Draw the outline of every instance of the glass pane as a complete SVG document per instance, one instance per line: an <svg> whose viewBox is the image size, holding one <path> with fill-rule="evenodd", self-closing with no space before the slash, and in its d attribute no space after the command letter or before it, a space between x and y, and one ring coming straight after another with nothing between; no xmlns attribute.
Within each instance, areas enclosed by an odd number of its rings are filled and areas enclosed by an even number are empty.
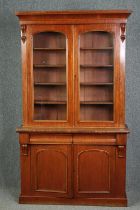
<svg viewBox="0 0 140 210"><path fill-rule="evenodd" d="M113 53L113 37L111 33L100 31L93 31L91 32L87 32L80 35L80 121L113 121L113 76L114 78L113 71L114 56Z"/></svg>
<svg viewBox="0 0 140 210"><path fill-rule="evenodd" d="M33 62L34 84L34 120L55 120L53 121L62 120L67 120L67 95L66 72L66 38L64 34L56 32L43 32L33 35Z"/></svg>

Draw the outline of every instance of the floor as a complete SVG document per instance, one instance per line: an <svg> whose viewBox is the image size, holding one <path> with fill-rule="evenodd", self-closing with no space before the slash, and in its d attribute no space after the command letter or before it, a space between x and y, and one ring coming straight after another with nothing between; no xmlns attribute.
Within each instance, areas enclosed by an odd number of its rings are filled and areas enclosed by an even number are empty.
<svg viewBox="0 0 140 210"><path fill-rule="evenodd" d="M0 210L38 210L76 210L97 210L109 210L113 209L118 210L130 210L128 209L136 210L140 210L140 193L129 192L128 194L129 202L129 207L126 208L122 207L102 207L84 206L76 206L52 205L28 205L18 204L18 194L19 194L18 190L14 189L10 189L6 190L7 189L1 189L0 192Z"/></svg>

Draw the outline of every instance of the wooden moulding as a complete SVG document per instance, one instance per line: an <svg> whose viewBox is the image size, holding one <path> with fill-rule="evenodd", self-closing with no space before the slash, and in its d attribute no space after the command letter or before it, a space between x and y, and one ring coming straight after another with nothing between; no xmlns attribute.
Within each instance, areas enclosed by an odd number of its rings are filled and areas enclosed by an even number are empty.
<svg viewBox="0 0 140 210"><path fill-rule="evenodd" d="M128 133L130 132L128 128L127 127L123 128L53 128L49 127L51 128L46 127L42 128L40 127L20 127L16 129L16 132L21 133L61 133L59 134L64 133L81 133L85 134L87 133L91 134L98 133Z"/></svg>
<svg viewBox="0 0 140 210"><path fill-rule="evenodd" d="M20 204L35 204L33 203L40 204L52 204L53 201L53 204L77 205L88 205L105 206L116 206L120 207L125 206L123 207L127 206L127 199L125 198L92 198L89 199L83 198L70 199L64 198L55 198L55 199L50 197L36 196L20 196L19 201Z"/></svg>
<svg viewBox="0 0 140 210"><path fill-rule="evenodd" d="M115 23L120 22L121 24L122 20L125 22L126 22L126 18L131 14L131 11L129 10L86 10L80 11L77 10L73 11L37 11L27 12L22 11L16 12L16 16L18 16L22 24L26 24L24 23L30 24L35 23L33 24L38 24L42 23L46 24L46 20L47 22L47 24L72 24L79 24L82 20L82 24L99 23L97 22L107 23L105 22L111 23Z"/></svg>
<svg viewBox="0 0 140 210"><path fill-rule="evenodd" d="M64 11L20 11L16 12L16 15L19 16L25 15L30 16L35 15L39 16L46 15L63 15L61 14L65 15L67 14L70 15L79 15L81 14L86 15L91 14L95 16L102 15L119 15L117 16L121 15L128 16L133 12L130 10L66 10Z"/></svg>

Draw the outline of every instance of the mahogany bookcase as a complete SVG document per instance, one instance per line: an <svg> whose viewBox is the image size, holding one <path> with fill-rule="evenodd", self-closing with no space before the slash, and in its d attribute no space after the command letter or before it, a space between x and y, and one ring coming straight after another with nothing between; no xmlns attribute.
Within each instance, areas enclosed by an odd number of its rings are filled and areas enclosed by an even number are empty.
<svg viewBox="0 0 140 210"><path fill-rule="evenodd" d="M127 202L125 187L126 165L126 144L128 129L125 123L125 59L126 25L127 19L131 12L126 10L112 10L90 11L48 11L18 12L15 14L19 17L21 29L22 69L23 111L23 125L16 130L19 134L21 169L21 192L19 201L21 203L72 204L126 206Z"/></svg>

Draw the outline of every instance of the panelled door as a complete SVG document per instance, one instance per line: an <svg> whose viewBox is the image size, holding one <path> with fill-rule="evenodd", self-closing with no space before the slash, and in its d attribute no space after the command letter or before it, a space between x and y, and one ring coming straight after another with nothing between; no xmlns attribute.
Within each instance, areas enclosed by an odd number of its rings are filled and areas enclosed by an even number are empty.
<svg viewBox="0 0 140 210"><path fill-rule="evenodd" d="M75 41L74 39L75 46L74 48L75 52L74 56L75 60L75 69L74 67L75 75L75 89L78 91L75 91L75 124L78 126L91 126L89 127L98 126L113 126L117 124L119 120L119 107L117 112L116 107L118 103L119 97L116 95L119 94L119 56L119 41L118 30L116 25L106 24L96 24L94 25L83 25L75 26Z"/></svg>
<svg viewBox="0 0 140 210"><path fill-rule="evenodd" d="M38 195L42 194L43 196L54 197L71 197L72 195L72 187L71 189L72 183L72 179L71 181L72 175L72 157L71 146L69 145L54 145L48 144L50 145L32 145L31 148L31 190L34 195Z"/></svg>
<svg viewBox="0 0 140 210"><path fill-rule="evenodd" d="M105 146L85 145L75 145L74 152L74 161L75 159L74 165L75 171L74 169L75 174L74 175L75 197L110 197L111 194L112 196L114 192L115 174L115 147L113 146Z"/></svg>

